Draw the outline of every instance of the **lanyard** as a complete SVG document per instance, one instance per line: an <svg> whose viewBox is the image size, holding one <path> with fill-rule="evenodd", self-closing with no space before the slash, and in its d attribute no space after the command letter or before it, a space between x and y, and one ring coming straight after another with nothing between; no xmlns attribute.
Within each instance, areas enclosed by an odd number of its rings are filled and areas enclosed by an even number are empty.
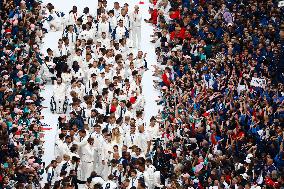
<svg viewBox="0 0 284 189"><path fill-rule="evenodd" d="M133 145L134 136L132 135L131 135L131 141Z"/></svg>
<svg viewBox="0 0 284 189"><path fill-rule="evenodd" d="M71 33L72 37L72 44L74 42L73 35L73 33Z"/></svg>

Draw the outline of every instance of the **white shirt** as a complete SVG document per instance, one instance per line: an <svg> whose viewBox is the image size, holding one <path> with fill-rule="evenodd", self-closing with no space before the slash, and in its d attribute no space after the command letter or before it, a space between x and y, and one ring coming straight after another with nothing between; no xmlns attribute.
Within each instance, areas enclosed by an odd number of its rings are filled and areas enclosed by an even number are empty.
<svg viewBox="0 0 284 189"><path fill-rule="evenodd" d="M125 26L122 27L118 26L115 28L115 34L114 38L117 42L118 41L124 37L125 37L126 32L127 30Z"/></svg>
<svg viewBox="0 0 284 189"><path fill-rule="evenodd" d="M95 146L95 150L101 150L103 146L104 142L104 139L102 135L95 132L94 131L91 135L91 138L95 139L94 140L94 144L96 144Z"/></svg>
<svg viewBox="0 0 284 189"><path fill-rule="evenodd" d="M110 143L106 141L105 140L103 146L101 156L102 161L106 161L107 162L111 160L112 158L112 153L108 153L113 151L113 147L112 147L111 143Z"/></svg>
<svg viewBox="0 0 284 189"><path fill-rule="evenodd" d="M58 157L63 157L64 154L69 154L69 149L66 143L60 139L58 139L55 143L55 155L56 157L60 156Z"/></svg>
<svg viewBox="0 0 284 189"><path fill-rule="evenodd" d="M74 32L70 32L68 31L66 35L69 40L70 44L74 45L76 41L77 37L77 34Z"/></svg>
<svg viewBox="0 0 284 189"><path fill-rule="evenodd" d="M84 40L92 39L92 33L89 29L89 32L88 30L84 30L79 34L78 38L81 39L86 39Z"/></svg>
<svg viewBox="0 0 284 189"><path fill-rule="evenodd" d="M55 68L56 64L50 61L47 61L42 65L41 70L41 74L46 78L55 77L56 75L56 71L54 70L54 73L52 73L49 71L52 67L53 69Z"/></svg>
<svg viewBox="0 0 284 189"><path fill-rule="evenodd" d="M135 187L139 186L138 185L138 177L136 176L137 177L133 177L129 178L130 182L128 188L129 189L134 186Z"/></svg>
<svg viewBox="0 0 284 189"><path fill-rule="evenodd" d="M64 84L69 84L71 82L72 78L72 74L70 73L63 73L61 74L62 82L66 83Z"/></svg>
<svg viewBox="0 0 284 189"><path fill-rule="evenodd" d="M102 179L104 178L99 177L96 177L92 178L92 180L90 186L91 184L91 188L94 188L94 185L98 184L102 185L106 182Z"/></svg>
<svg viewBox="0 0 284 189"><path fill-rule="evenodd" d="M58 176L56 172L55 167L54 169L51 165L48 169L48 175L50 175L51 179L50 177L51 181L51 185L54 185L55 181L56 181Z"/></svg>
<svg viewBox="0 0 284 189"><path fill-rule="evenodd" d="M101 38L97 40L100 41L102 46L106 48L107 50L110 46L110 39L106 37L107 38Z"/></svg>
<svg viewBox="0 0 284 189"><path fill-rule="evenodd" d="M65 55L67 55L67 48L66 50L65 46L60 47L62 48L57 47L55 50L55 54L57 57Z"/></svg>
<svg viewBox="0 0 284 189"><path fill-rule="evenodd" d="M87 144L81 147L81 154L82 152L81 158L82 162L93 162L94 160L94 150L95 150L94 146L89 144L88 142Z"/></svg>
<svg viewBox="0 0 284 189"><path fill-rule="evenodd" d="M105 182L102 187L104 189L117 189L117 187L118 187L116 183L110 180L106 182Z"/></svg>
<svg viewBox="0 0 284 189"><path fill-rule="evenodd" d="M109 29L110 25L108 21L102 22L102 21L98 23L97 26L97 36L100 37L102 36L102 32L105 32L108 37L109 33Z"/></svg>
<svg viewBox="0 0 284 189"><path fill-rule="evenodd" d="M129 147L130 147L134 145L137 145L138 147L137 142L138 135L136 133L134 134L130 134L130 131L128 134L127 133L125 137L124 144Z"/></svg>
<svg viewBox="0 0 284 189"><path fill-rule="evenodd" d="M117 20L115 16L111 17L110 16L108 20L110 24L112 31L117 25Z"/></svg>
<svg viewBox="0 0 284 189"><path fill-rule="evenodd" d="M150 139L153 140L153 139L158 137L159 135L159 125L157 124L156 123L153 127L151 126L146 127L146 132L148 132L150 136Z"/></svg>
<svg viewBox="0 0 284 189"><path fill-rule="evenodd" d="M54 87L54 91L53 89L54 97L54 98L59 99L64 99L66 95L66 85L63 83L59 84L61 85L55 84Z"/></svg>
<svg viewBox="0 0 284 189"><path fill-rule="evenodd" d="M72 59L72 62L77 61L80 67L82 65L83 57L82 56L74 55Z"/></svg>
<svg viewBox="0 0 284 189"><path fill-rule="evenodd" d="M73 13L72 11L69 15L69 17L68 21L70 25L74 25L76 22L78 18L78 13Z"/></svg>
<svg viewBox="0 0 284 189"><path fill-rule="evenodd" d="M130 15L131 25L133 27L141 27L142 16L139 11L138 14L135 12L134 12Z"/></svg>
<svg viewBox="0 0 284 189"><path fill-rule="evenodd" d="M114 11L114 15L116 18L120 15L121 11L120 7L119 9L113 9Z"/></svg>
<svg viewBox="0 0 284 189"><path fill-rule="evenodd" d="M81 68L80 67L76 73L73 69L71 72L71 73L74 78L83 79L85 75L83 69Z"/></svg>
<svg viewBox="0 0 284 189"><path fill-rule="evenodd" d="M128 15L123 16L121 15L117 17L117 21L122 20L123 20L123 25L128 29L129 29L130 23L130 19Z"/></svg>
<svg viewBox="0 0 284 189"><path fill-rule="evenodd" d="M140 149L141 148L142 153L146 154L148 147L148 141L150 141L150 137L148 133L144 131L143 133L138 133L137 141L137 145Z"/></svg>

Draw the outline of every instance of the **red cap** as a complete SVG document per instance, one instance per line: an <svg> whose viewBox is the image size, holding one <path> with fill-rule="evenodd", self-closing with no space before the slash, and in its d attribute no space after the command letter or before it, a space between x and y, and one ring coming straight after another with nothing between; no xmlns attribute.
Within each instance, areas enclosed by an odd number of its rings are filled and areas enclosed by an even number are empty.
<svg viewBox="0 0 284 189"><path fill-rule="evenodd" d="M6 29L5 32L5 34L11 34L11 29Z"/></svg>
<svg viewBox="0 0 284 189"><path fill-rule="evenodd" d="M110 111L112 113L116 111L116 107L115 106L111 106Z"/></svg>
<svg viewBox="0 0 284 189"><path fill-rule="evenodd" d="M130 100L129 100L131 104L134 104L136 102L136 98L134 97L130 97Z"/></svg>

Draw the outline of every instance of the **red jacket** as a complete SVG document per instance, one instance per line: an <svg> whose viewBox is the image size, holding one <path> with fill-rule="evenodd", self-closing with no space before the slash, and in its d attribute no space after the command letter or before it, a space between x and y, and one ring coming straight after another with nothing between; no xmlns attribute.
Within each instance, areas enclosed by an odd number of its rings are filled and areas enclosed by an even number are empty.
<svg viewBox="0 0 284 189"><path fill-rule="evenodd" d="M173 19L180 19L180 11L176 10L178 11L174 11L172 12L174 13L170 14L170 18Z"/></svg>
<svg viewBox="0 0 284 189"><path fill-rule="evenodd" d="M170 86L171 83L169 78L167 76L165 72L162 76L163 83L168 86Z"/></svg>
<svg viewBox="0 0 284 189"><path fill-rule="evenodd" d="M170 18L173 19L180 19L180 13L177 9L176 11L173 11L171 15L170 13Z"/></svg>
<svg viewBox="0 0 284 189"><path fill-rule="evenodd" d="M158 13L157 9L154 9L152 13L151 12L151 16L150 20L152 20L152 23L156 25L157 23Z"/></svg>
<svg viewBox="0 0 284 189"><path fill-rule="evenodd" d="M185 28L181 28L180 32L178 33L175 31L171 32L170 35L170 39L173 40L175 38L180 38L185 39Z"/></svg>

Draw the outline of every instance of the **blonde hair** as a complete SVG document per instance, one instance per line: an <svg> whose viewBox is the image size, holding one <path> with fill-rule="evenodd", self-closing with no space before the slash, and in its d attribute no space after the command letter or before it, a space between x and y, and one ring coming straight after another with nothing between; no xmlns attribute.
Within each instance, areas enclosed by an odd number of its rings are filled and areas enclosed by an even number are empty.
<svg viewBox="0 0 284 189"><path fill-rule="evenodd" d="M121 134L118 127L115 127L112 131L112 140L116 142L117 143L119 143L121 138ZM117 130L118 131L116 135L114 131Z"/></svg>

